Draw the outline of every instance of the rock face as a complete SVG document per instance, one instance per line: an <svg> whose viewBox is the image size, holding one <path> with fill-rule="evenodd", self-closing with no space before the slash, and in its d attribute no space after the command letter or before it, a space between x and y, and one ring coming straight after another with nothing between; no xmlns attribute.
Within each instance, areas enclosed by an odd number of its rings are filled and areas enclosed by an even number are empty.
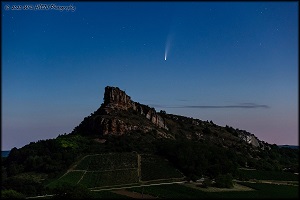
<svg viewBox="0 0 300 200"><path fill-rule="evenodd" d="M238 137L243 140L249 144L250 144L255 147L262 147L264 146L263 143L260 142L254 134L251 134L245 131L241 131L238 133Z"/></svg>
<svg viewBox="0 0 300 200"><path fill-rule="evenodd" d="M125 92L121 90L117 87L112 87L108 86L105 88L104 99L104 103L105 107L109 107L115 109L119 109L128 110L128 109L133 107L134 102L131 99Z"/></svg>
<svg viewBox="0 0 300 200"><path fill-rule="evenodd" d="M159 128L168 129L165 123L165 120L156 112L154 108L151 108L145 105L140 104L135 102L131 100L131 97L127 95L124 91L121 90L117 87L112 87L108 86L105 88L104 101L104 105L107 111L107 108L112 109L130 110L131 109L138 112L139 114L143 115L148 119L154 124L158 126Z"/></svg>
<svg viewBox="0 0 300 200"><path fill-rule="evenodd" d="M140 123L129 119L127 116L138 115L134 117L144 117L144 121L146 120L154 125L159 128L164 130L168 130L168 128L164 119L164 118L157 113L154 108L132 101L131 97L117 87L113 87L107 86L105 89L104 98L104 102L98 110L90 116L84 119L79 126L75 128L73 132L80 132L86 134L96 134L105 135L109 134L116 135L121 135L134 130L140 130L144 132L150 131L152 129L150 125ZM166 137L166 133L161 132L162 137Z"/></svg>

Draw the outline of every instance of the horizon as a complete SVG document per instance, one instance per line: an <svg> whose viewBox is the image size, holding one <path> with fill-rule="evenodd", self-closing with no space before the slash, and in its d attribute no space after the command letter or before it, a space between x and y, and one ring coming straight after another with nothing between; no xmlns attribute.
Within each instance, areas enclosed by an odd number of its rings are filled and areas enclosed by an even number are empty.
<svg viewBox="0 0 300 200"><path fill-rule="evenodd" d="M103 101L104 87L110 85L118 87L129 95L133 101L154 107L156 111L164 110L168 113L211 121L220 126L228 126L249 132L261 140L270 144L299 146L298 123L298 38L299 34L298 19L299 2L53 2L2 2L2 149L20 148L27 144L40 140L56 138L59 134L70 133L86 116L98 109ZM42 10L39 4L64 6L75 10ZM30 6L40 10L12 10L13 5Z"/></svg>

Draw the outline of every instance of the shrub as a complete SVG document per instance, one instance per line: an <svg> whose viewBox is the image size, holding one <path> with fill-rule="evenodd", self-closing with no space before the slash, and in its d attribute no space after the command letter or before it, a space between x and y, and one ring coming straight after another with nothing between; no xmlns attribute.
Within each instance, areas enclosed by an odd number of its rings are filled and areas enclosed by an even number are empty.
<svg viewBox="0 0 300 200"><path fill-rule="evenodd" d="M202 184L202 187L205 188L207 188L211 186L212 184L212 183L211 179L208 178L204 179L204 180Z"/></svg>

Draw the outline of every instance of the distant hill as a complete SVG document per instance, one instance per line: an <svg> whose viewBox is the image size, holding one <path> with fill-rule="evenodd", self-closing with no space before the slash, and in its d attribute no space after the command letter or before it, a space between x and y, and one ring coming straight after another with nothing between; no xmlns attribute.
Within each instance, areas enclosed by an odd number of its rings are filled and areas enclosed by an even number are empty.
<svg viewBox="0 0 300 200"><path fill-rule="evenodd" d="M295 149L299 149L299 146L297 145L278 145L278 147L283 148L288 148Z"/></svg>
<svg viewBox="0 0 300 200"><path fill-rule="evenodd" d="M292 173L299 172L299 149L283 148L264 142L251 133L228 126L220 126L211 121L196 119L189 117L169 114L162 110L158 112L153 108L134 101L123 91L116 87L106 86L104 96L104 101L96 111L85 117L81 123L73 129L72 133L60 135L54 139L42 140L28 144L21 148L13 148L8 157L2 157L2 170L3 184L2 188L7 190L12 189L28 196L33 196L47 192L47 186L52 183L53 188L57 187L54 180L62 179L76 184L81 183L88 187L108 186L120 184L138 183L142 181L150 181L158 179L176 178L179 172L189 180L196 180L203 176L207 176L214 179L220 174L230 174L236 178L240 178L238 168L274 171L282 171L287 169ZM129 165L133 164L127 172L121 166L119 174L115 170L103 173L114 165L117 160ZM141 166L134 165L135 161L131 162L134 157L125 157L126 154L141 155ZM96 154L107 155L117 155L108 157L104 160L105 155L101 158ZM81 160L76 168L73 164ZM142 170L142 174L138 175L138 169ZM169 167L169 173L163 173Z"/></svg>
<svg viewBox="0 0 300 200"><path fill-rule="evenodd" d="M1 157L7 157L8 156L10 151L1 151Z"/></svg>

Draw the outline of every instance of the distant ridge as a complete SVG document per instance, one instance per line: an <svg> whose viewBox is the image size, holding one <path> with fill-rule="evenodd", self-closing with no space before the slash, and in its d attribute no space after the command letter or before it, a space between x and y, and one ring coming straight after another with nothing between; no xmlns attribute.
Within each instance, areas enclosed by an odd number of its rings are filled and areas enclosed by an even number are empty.
<svg viewBox="0 0 300 200"><path fill-rule="evenodd" d="M9 156L10 151L1 151L1 157L8 157L8 154Z"/></svg>
<svg viewBox="0 0 300 200"><path fill-rule="evenodd" d="M288 148L295 149L299 149L299 146L297 145L276 145L280 148Z"/></svg>

